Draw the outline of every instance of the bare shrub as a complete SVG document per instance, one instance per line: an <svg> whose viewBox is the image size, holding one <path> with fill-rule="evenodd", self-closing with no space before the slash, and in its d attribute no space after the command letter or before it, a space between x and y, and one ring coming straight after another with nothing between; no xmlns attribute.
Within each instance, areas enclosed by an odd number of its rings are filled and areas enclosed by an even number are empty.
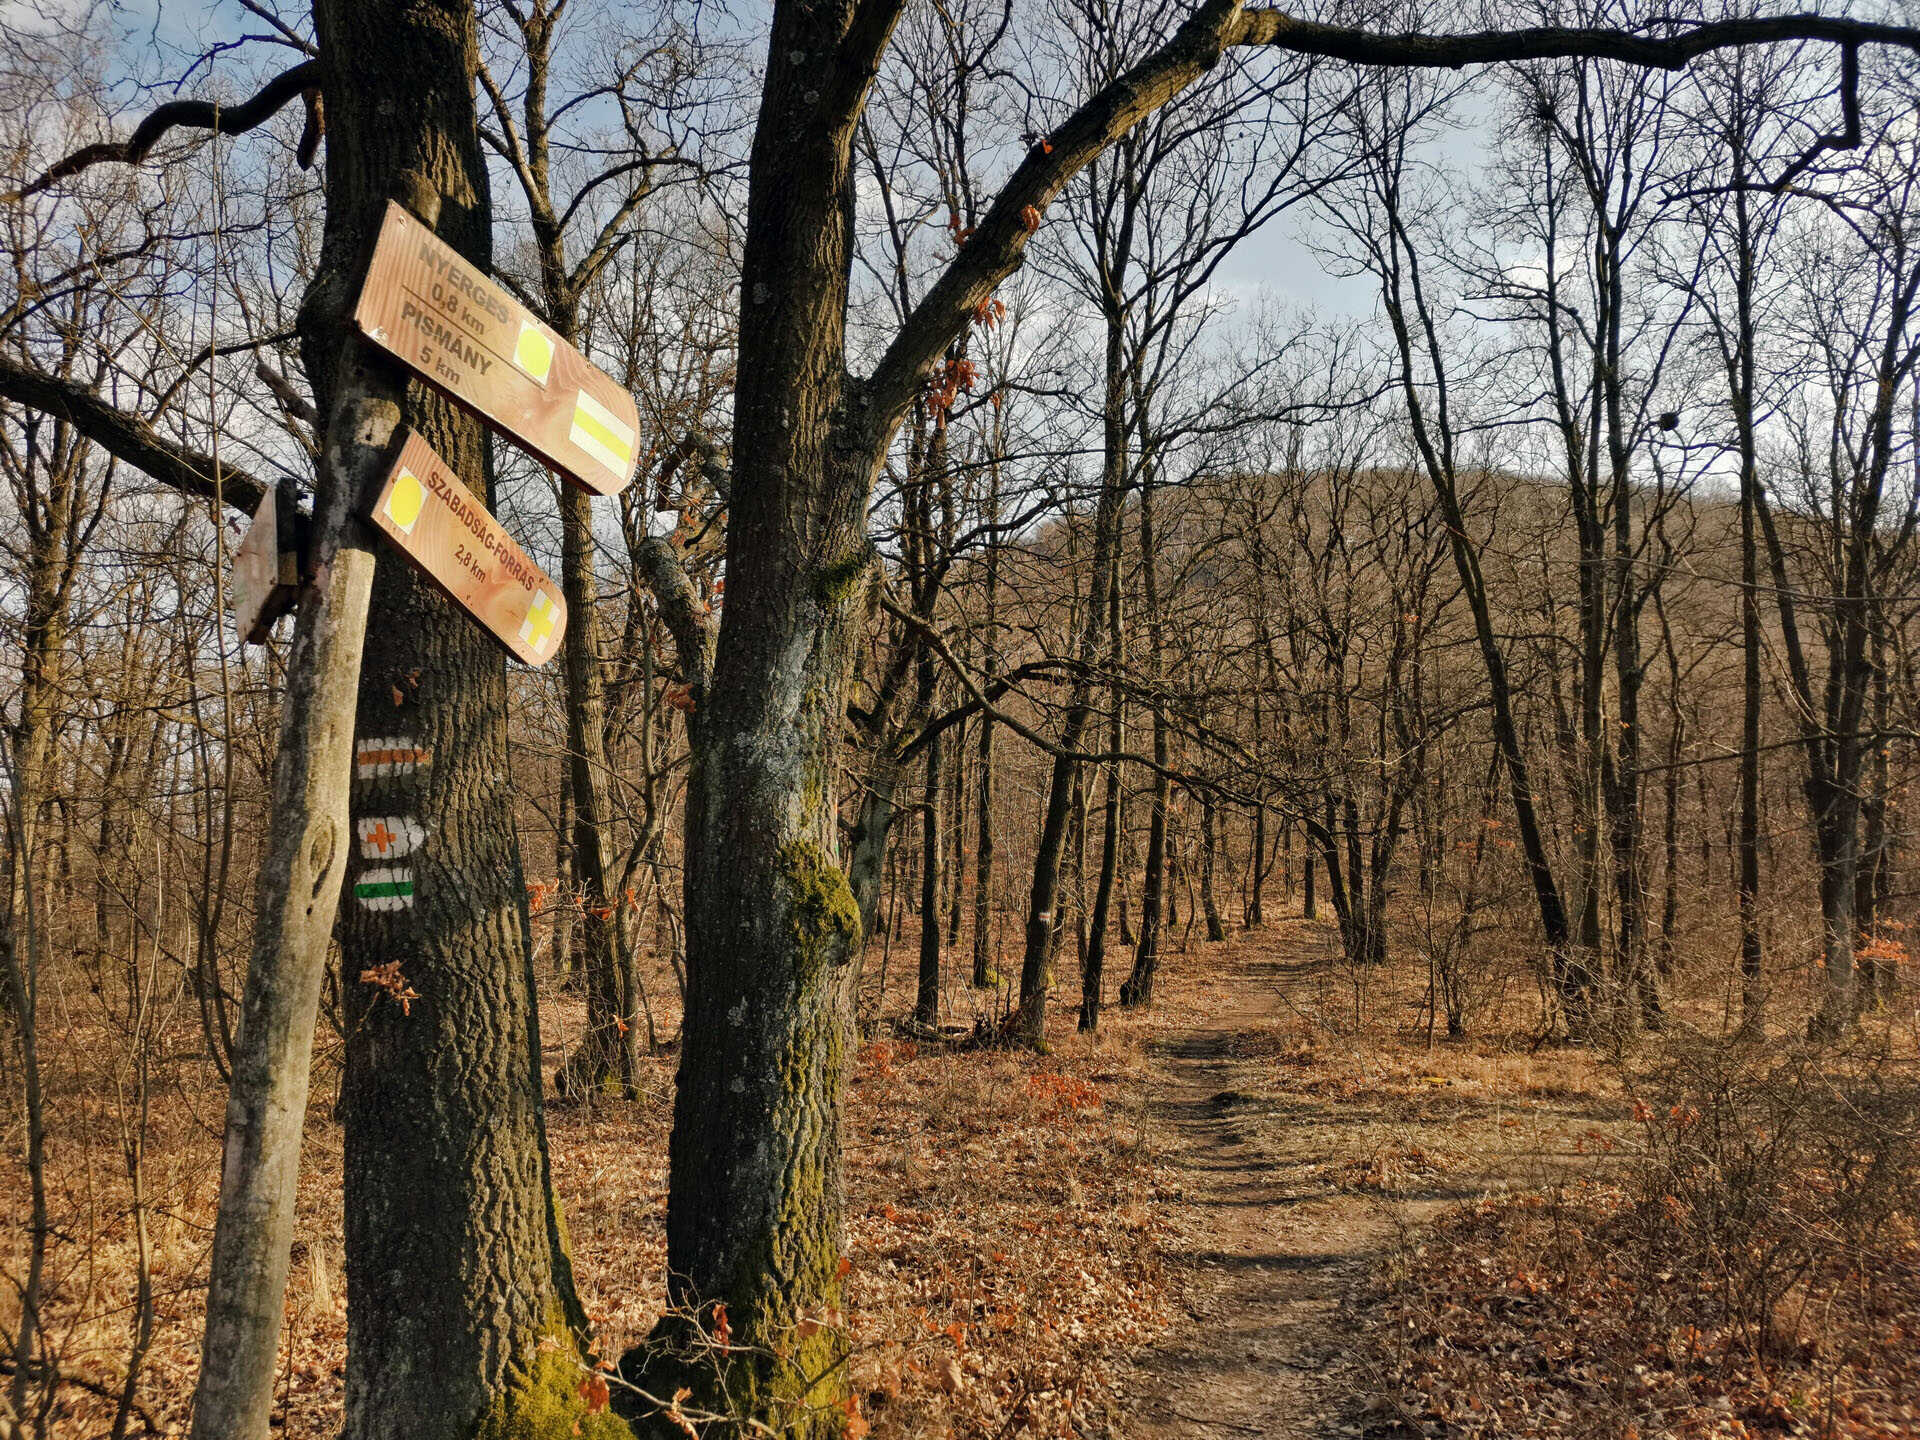
<svg viewBox="0 0 1920 1440"><path fill-rule="evenodd" d="M1804 1355L1831 1323L1814 1317L1835 1307L1871 1315L1876 1285L1892 1259L1888 1243L1914 1218L1920 1177L1920 1084L1911 1069L1863 1046L1841 1054L1795 1049L1782 1054L1751 1046L1697 1041L1665 1049L1659 1063L1630 1080L1645 1151L1631 1179L1638 1255L1656 1322L1691 1320L1711 1293L1711 1309L1757 1366ZM1662 1277L1686 1277L1693 1283L1677 1288Z"/></svg>

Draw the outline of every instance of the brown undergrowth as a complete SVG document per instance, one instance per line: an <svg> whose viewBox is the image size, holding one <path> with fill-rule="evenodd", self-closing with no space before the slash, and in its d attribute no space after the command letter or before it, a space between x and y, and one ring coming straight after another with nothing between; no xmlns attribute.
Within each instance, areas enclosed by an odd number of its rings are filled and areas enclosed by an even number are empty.
<svg viewBox="0 0 1920 1440"><path fill-rule="evenodd" d="M1063 992L1050 1053L962 1050L881 1035L862 1042L847 1096L847 1290L860 1430L875 1437L1064 1435L1105 1402L1114 1357L1164 1324L1157 1179L1142 1134L1146 1021L1115 1013L1098 1041L1079 1039ZM73 1006L51 1062L49 1324L67 1381L57 1388L49 1433L63 1440L106 1434L128 1353L137 1251L121 1154L124 1120L95 1025ZM554 1178L568 1224L574 1268L600 1353L615 1355L648 1332L664 1306L666 1156L674 1056L649 1058L639 1102L551 1103L547 1121ZM197 1362L225 1090L198 1050L198 1030L185 1007L155 1053L144 1168L155 1321L130 1434L183 1434ZM309 1440L338 1435L344 1395L346 1293L340 1217L341 1132L331 1113L338 1082L338 1049L323 1032L308 1120L274 1433ZM24 1253L25 1181L16 1153L0 1175L0 1256L10 1274ZM543 986L544 1069L552 1074L584 1020L578 1000ZM869 999L882 1016L907 1013L912 976L896 976L895 993ZM676 1015L656 1006L656 1021L671 1034ZM955 1010L977 1002L960 986Z"/></svg>
<svg viewBox="0 0 1920 1440"><path fill-rule="evenodd" d="M1598 1134L1593 1152L1558 1181L1487 1196L1442 1217L1432 1232L1407 1242L1385 1267L1370 1321L1388 1404L1376 1432L1446 1436L1537 1436L1552 1440L1750 1440L1776 1436L1908 1440L1920 1435L1920 1077L1897 1024L1880 1017L1845 1050L1815 1049L1782 1038L1759 1044L1694 1032L1661 1037L1615 1059L1632 1104L1629 1122Z"/></svg>
<svg viewBox="0 0 1920 1440"><path fill-rule="evenodd" d="M1183 1033L1220 1035L1236 1086L1210 1102L1272 1187L1287 1193L1260 1245L1287 1250L1300 1215L1383 1230L1389 1255L1345 1345L1366 1364L1338 1370L1350 1433L1604 1437L1811 1435L1920 1436L1911 1374L1920 1351L1920 1257L1900 1146L1913 1147L1913 1037L1878 1017L1857 1052L1723 1046L1726 995L1717 978L1675 998L1685 1038L1614 1055L1544 1042L1539 988L1522 963L1490 978L1468 1039L1447 1042L1427 1011L1424 967L1347 968L1327 927L1294 919L1169 954L1151 1011L1107 1010L1097 1039L1075 1034L1069 985L1058 987L1046 1055L910 1040L885 1023L910 1011L913 977L896 965L888 995L866 994L862 1013L880 1019L850 1075L846 1126L848 1306L859 1433L879 1440L1124 1434L1126 1357L1194 1325L1186 1299L1206 1288L1171 1255L1210 1248L1219 1213L1191 1203L1158 1147L1150 1097L1157 1040ZM137 1250L123 1159L127 1110L110 1029L79 990L48 1006L52 1328L65 1374L52 1433L64 1440L103 1435L128 1352ZM548 1114L554 1177L569 1224L575 1270L604 1355L645 1336L664 1306L666 1161L674 1056L648 1059L640 1101L553 1105ZM156 1434L181 1430L196 1366L224 1096L185 1006L153 1047L144 1175L156 1326L138 1394ZM345 1351L336 1044L323 1035L303 1171L275 1433L313 1440L339 1433ZM547 979L544 1066L550 1075L577 1038L581 1006ZM11 1270L23 1252L24 1182L17 1162L0 1172L0 1253ZM954 985L944 1018L958 1029L1005 1011L1004 995ZM673 1033L672 1005L655 1005L661 1034ZM1235 1382L1268 1383L1246 1359Z"/></svg>

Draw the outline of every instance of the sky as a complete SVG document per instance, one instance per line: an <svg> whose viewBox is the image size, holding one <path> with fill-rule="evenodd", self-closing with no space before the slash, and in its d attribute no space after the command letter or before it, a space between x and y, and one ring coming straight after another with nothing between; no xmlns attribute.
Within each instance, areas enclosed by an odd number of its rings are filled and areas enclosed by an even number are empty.
<svg viewBox="0 0 1920 1440"><path fill-rule="evenodd" d="M1335 318L1360 318L1372 312L1375 294L1368 280L1331 275L1312 242L1323 234L1306 207L1282 216L1246 242L1222 265L1217 285L1235 298L1251 300L1263 290L1288 308L1311 308ZM110 28L123 46L147 52L149 74L178 77L211 48L244 33L261 33L267 26L223 0L110 0ZM80 18L100 0L0 0L0 25L37 33ZM1446 141L1447 160L1468 165L1477 162L1481 133L1472 127ZM763 28L764 0L749 0L725 23L750 36ZM134 114L145 104L172 97L171 87L140 98L129 87L124 98ZM255 44L245 52L252 67L271 62L272 49ZM302 14L302 5L284 0L281 8L290 16ZM223 59L218 68L223 75L237 75L238 67ZM206 71L197 72L188 94L203 88Z"/></svg>

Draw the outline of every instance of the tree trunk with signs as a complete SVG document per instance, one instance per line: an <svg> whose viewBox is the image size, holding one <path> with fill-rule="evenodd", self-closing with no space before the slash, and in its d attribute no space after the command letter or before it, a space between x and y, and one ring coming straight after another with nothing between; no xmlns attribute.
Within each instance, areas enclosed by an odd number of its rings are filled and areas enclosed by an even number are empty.
<svg viewBox="0 0 1920 1440"><path fill-rule="evenodd" d="M475 264L488 261L491 218L468 78L474 37L471 5L399 0L374 6L325 0L315 7L328 103L327 228L321 263L302 311L303 354L327 423L321 465L314 581L296 635L277 788L309 783L305 806L332 846L306 845L262 874L263 902L305 895L306 940L323 951L341 865L355 838L332 829L348 782L344 690L359 670L358 738L392 755L352 781L353 820L408 820L425 837L397 869L412 892L350 903L340 920L349 1035L343 1084L349 1337L345 1431L356 1440L458 1440L550 1413L579 1418L584 1433L616 1433L612 1421L586 1413L576 1360L584 1327L549 1186L529 956L530 930L507 783L505 660L490 638L392 555L376 568L370 605L379 620L357 656L372 559L358 521L403 423L419 431L479 497L491 495L486 440L477 422L405 377L353 337L350 314L386 201L396 197ZM282 1091L312 1023L318 966L276 967L257 940L238 1061L270 1065ZM230 1366L211 1320L197 1435L265 1435L267 1418L257 1368L237 1377L245 1404L209 1407ZM252 1287L253 1310L270 1297L276 1332L286 1232L265 1236L223 1197L222 1236L216 1242L216 1299L222 1241L251 1234L257 1261L229 1271L273 1282ZM263 1122L230 1115L230 1138L291 1126L292 1153L280 1147L289 1200L306 1073L300 1064L298 1095L279 1095ZM278 987L299 990L271 1028L257 1018ZM268 1317L237 1308L243 1332Z"/></svg>
<svg viewBox="0 0 1920 1440"><path fill-rule="evenodd" d="M341 924L350 1033L341 1105L346 1131L345 1205L349 1289L346 1433L369 1440L448 1440L576 1409L583 1430L615 1431L609 1420L585 1416L575 1358L584 1328L549 1179L527 913L509 782L505 663L499 648L449 602L389 556L377 572L359 695L358 732L431 754L413 771L355 785L355 816L410 813L427 835L413 862L416 890L411 910L348 909ZM374 7L331 0L317 9L322 52L330 60L329 105L328 232L322 270L306 311L309 373L325 377L344 330L338 282L357 258L396 179L403 195L421 183L438 199L438 234L480 266L489 260L491 216L467 77L474 40L471 6L416 3ZM492 496L487 441L476 421L413 384L405 415L483 501Z"/></svg>

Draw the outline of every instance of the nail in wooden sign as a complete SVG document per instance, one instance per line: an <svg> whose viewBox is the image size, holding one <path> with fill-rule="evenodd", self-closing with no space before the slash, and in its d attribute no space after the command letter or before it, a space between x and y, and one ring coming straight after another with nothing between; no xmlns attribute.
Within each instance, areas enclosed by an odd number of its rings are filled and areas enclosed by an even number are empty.
<svg viewBox="0 0 1920 1440"><path fill-rule="evenodd" d="M528 665L541 665L557 651L567 621L566 605L557 585L534 563L419 434L410 431L374 505L371 521L418 569L461 606L514 655Z"/></svg>
<svg viewBox="0 0 1920 1440"><path fill-rule="evenodd" d="M243 644L264 644L275 622L293 608L299 590L298 557L294 551L280 547L274 490L268 488L234 556L230 581L231 600L236 631Z"/></svg>
<svg viewBox="0 0 1920 1440"><path fill-rule="evenodd" d="M637 464L637 407L628 392L569 345L397 203L390 202L355 313L355 323L366 337L582 488L603 495L617 494L630 482Z"/></svg>

